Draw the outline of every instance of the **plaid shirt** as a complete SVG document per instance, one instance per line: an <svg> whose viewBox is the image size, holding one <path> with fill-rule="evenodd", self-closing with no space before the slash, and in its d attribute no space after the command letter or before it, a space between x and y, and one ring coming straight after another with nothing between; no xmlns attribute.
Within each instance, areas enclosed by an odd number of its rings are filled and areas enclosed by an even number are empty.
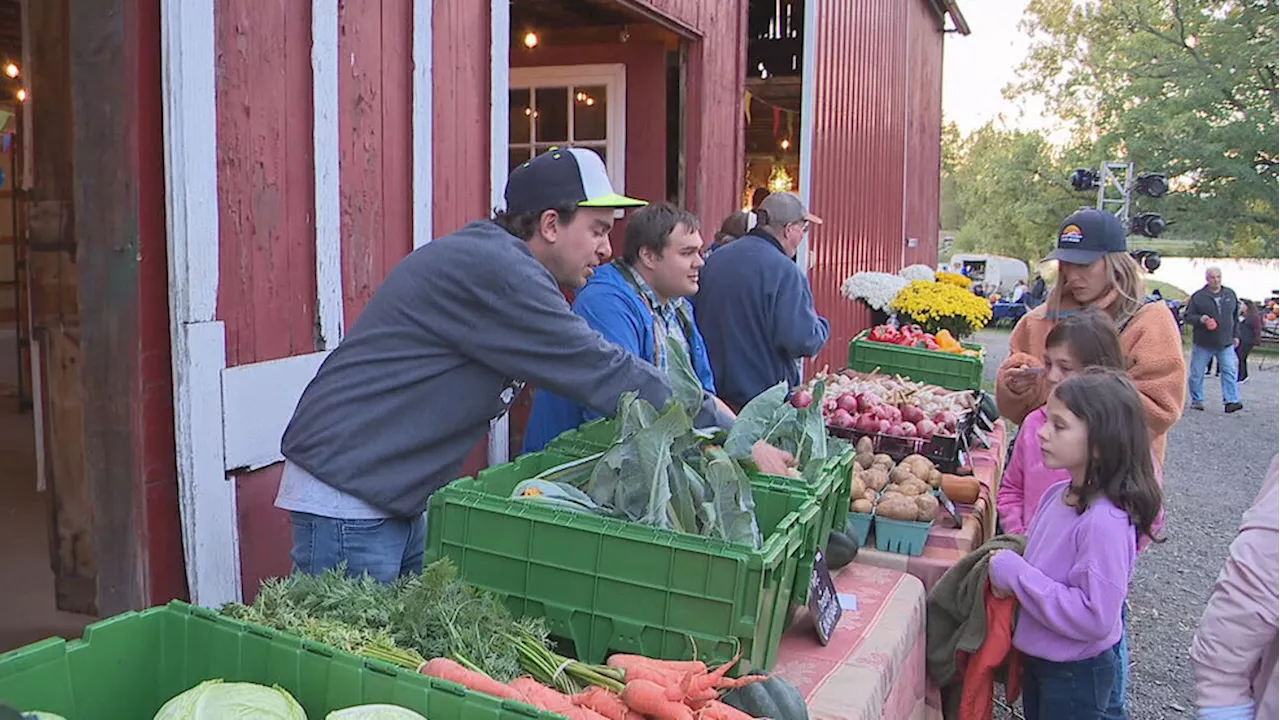
<svg viewBox="0 0 1280 720"><path fill-rule="evenodd" d="M668 371L668 363L666 351L666 337L673 337L682 346L686 353L690 353L689 341L686 335L685 323L682 317L682 310L685 317L689 317L686 308L688 300L684 298L677 298L664 302L641 275L630 264L618 262L619 267L625 272L639 290L642 297L646 302L654 319L655 365L664 371Z"/></svg>

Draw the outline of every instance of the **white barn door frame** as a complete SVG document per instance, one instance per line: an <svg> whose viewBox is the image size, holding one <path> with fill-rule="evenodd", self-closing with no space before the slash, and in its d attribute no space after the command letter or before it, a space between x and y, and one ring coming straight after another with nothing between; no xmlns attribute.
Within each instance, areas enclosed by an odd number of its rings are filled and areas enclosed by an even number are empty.
<svg viewBox="0 0 1280 720"><path fill-rule="evenodd" d="M314 163L316 235L317 351L278 360L227 367L224 324L216 319L219 260L215 63L216 45L215 0L162 0L162 90L164 111L167 232L179 503L188 583L193 603L213 607L243 598L234 475L281 462L280 438L302 392L329 351L340 343L344 330L341 270L338 86L339 0L312 0L312 61L314 92ZM415 248L430 241L432 230L432 0L413 0L412 210Z"/></svg>
<svg viewBox="0 0 1280 720"><path fill-rule="evenodd" d="M490 208L501 208L505 206L504 193L508 170L510 62L510 0L491 0L491 195ZM488 462L491 466L506 463L510 457L510 422L509 413L505 413L490 423L488 450Z"/></svg>

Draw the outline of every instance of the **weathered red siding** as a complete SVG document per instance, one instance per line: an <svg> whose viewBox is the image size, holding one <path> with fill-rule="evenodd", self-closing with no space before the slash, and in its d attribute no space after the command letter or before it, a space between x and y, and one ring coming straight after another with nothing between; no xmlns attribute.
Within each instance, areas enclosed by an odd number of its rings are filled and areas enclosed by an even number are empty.
<svg viewBox="0 0 1280 720"><path fill-rule="evenodd" d="M412 249L411 179L412 163L411 113L412 103L412 10L410 0L383 0L377 3L347 1L339 5L339 119L343 296L346 325L352 325L390 269Z"/></svg>
<svg viewBox="0 0 1280 720"><path fill-rule="evenodd" d="M852 273L863 270L896 272L901 266L903 237L904 153L906 126L906 4L892 1L827 0L819 6L815 77L815 104L810 201L814 212L824 218L825 224L811 231L812 285L818 311L831 321L831 340L811 367L845 367L849 339L869 323L869 313L840 295L840 284Z"/></svg>
<svg viewBox="0 0 1280 720"><path fill-rule="evenodd" d="M938 250L942 113L941 102L943 48L943 20L930 2L917 0L905 3L908 15L907 68L908 80L905 230L908 242L904 247L903 266L920 263L936 267ZM917 241L915 247L910 247L910 239Z"/></svg>
<svg viewBox="0 0 1280 720"><path fill-rule="evenodd" d="M435 0L433 12L433 155L434 233L437 237L458 229L474 219L490 216L490 104L492 95L490 73L490 3L477 0Z"/></svg>
<svg viewBox="0 0 1280 720"><path fill-rule="evenodd" d="M220 258L217 317L225 322L228 366L284 357L314 351L316 307L312 108L310 3L264 3L257 0L219 0L215 8L217 53L216 69Z"/></svg>

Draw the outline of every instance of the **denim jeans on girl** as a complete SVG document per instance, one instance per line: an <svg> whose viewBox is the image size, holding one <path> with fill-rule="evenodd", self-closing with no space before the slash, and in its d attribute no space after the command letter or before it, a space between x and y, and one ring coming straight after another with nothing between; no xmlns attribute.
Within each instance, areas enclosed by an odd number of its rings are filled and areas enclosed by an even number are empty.
<svg viewBox="0 0 1280 720"><path fill-rule="evenodd" d="M1025 658L1022 691L1025 720L1124 720L1123 704L1119 709L1114 707L1114 691L1119 680L1119 654L1116 646L1092 658L1074 662L1055 662L1029 656Z"/></svg>
<svg viewBox="0 0 1280 720"><path fill-rule="evenodd" d="M422 573L425 544L426 514L411 518L356 519L338 519L298 512L290 512L293 543L291 555L296 573L319 574L346 562L348 574L353 576L367 573L380 582L390 582L403 575Z"/></svg>

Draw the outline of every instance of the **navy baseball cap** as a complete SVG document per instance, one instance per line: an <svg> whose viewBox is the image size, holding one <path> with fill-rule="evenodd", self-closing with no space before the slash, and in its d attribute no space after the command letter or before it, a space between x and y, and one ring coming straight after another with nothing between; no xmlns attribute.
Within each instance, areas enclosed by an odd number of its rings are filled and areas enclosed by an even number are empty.
<svg viewBox="0 0 1280 720"><path fill-rule="evenodd" d="M1057 247L1045 260L1056 260L1079 265L1089 265L1110 253L1127 252L1126 232L1120 220L1112 213L1094 208L1084 208L1067 218L1060 228Z"/></svg>
<svg viewBox="0 0 1280 720"><path fill-rule="evenodd" d="M553 207L571 204L581 207L620 208L645 206L646 202L621 195L614 191L601 157L592 150L580 148L552 149L524 163L511 172L505 190L506 211L510 216L543 211Z"/></svg>

